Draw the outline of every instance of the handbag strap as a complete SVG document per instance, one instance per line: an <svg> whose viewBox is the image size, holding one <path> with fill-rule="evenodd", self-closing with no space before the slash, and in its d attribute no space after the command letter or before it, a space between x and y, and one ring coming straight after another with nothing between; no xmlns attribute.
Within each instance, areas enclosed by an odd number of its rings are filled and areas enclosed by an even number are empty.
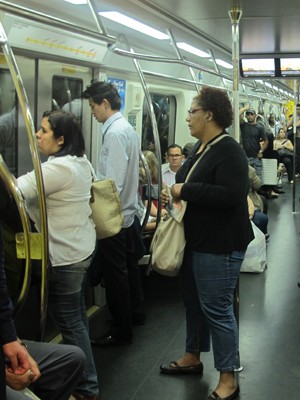
<svg viewBox="0 0 300 400"><path fill-rule="evenodd" d="M229 137L229 135L227 134L222 134L215 139L207 144L197 160L193 165L189 171L185 180L185 184L187 182L191 175L193 171L197 165L204 156L211 148L212 146L216 144L220 141L225 137Z"/></svg>
<svg viewBox="0 0 300 400"><path fill-rule="evenodd" d="M97 175L96 177L95 171L91 163L90 162L89 160L88 163L89 165L92 178L92 182L93 182L97 180Z"/></svg>

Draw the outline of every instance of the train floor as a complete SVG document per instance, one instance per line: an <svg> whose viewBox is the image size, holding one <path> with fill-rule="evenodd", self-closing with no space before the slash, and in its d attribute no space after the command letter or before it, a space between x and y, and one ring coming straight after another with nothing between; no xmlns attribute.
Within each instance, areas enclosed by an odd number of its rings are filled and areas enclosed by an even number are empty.
<svg viewBox="0 0 300 400"><path fill-rule="evenodd" d="M240 339L240 353L243 370L237 374L241 390L240 399L247 400L282 400L299 398L300 388L300 289L297 284L300 279L300 274L298 250L299 246L300 214L292 212L292 201L293 187L287 183L283 183L282 190L286 191L276 199L268 200L269 208L269 230L270 236L267 246L268 267L262 274L242 273L240 279L239 327ZM183 354L185 346L185 312L181 298L179 279L160 276L153 272L144 282L144 287L147 317L146 325L134 327L134 341L128 346L104 348L93 346L93 350L98 372L103 400L205 400L217 384L218 374L214 368L212 353L203 353L204 372L203 376L169 376L158 373L160 364L178 359ZM105 330L108 323L106 314L102 312L91 319L91 337L96 337ZM300 210L299 195L296 195L296 209ZM296 179L299 186L300 179Z"/></svg>

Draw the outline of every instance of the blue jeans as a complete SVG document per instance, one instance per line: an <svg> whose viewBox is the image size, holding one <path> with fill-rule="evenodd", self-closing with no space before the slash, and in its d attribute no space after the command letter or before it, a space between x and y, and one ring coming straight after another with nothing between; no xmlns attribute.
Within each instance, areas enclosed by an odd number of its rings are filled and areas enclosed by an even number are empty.
<svg viewBox="0 0 300 400"><path fill-rule="evenodd" d="M85 370L82 378L76 386L75 391L81 394L89 396L99 393L97 374L95 366L90 342L87 316L86 312L85 297L86 273L91 261L91 256L89 258L78 263L66 266L53 267L49 275L49 301L48 306L50 315L55 324L62 335L63 343L68 344L76 345L82 349L86 356L87 361Z"/></svg>
<svg viewBox="0 0 300 400"><path fill-rule="evenodd" d="M210 336L212 340L215 368L221 372L232 371L239 367L239 341L237 325L233 309L233 297L235 288L244 256L245 251L235 251L231 254L212 254L196 252L186 249L184 260L181 273L184 303L186 308L186 351L193 353L210 352Z"/></svg>
<svg viewBox="0 0 300 400"><path fill-rule="evenodd" d="M255 225L265 234L267 234L268 218L268 216L262 212L258 211L260 210L255 210L252 220Z"/></svg>

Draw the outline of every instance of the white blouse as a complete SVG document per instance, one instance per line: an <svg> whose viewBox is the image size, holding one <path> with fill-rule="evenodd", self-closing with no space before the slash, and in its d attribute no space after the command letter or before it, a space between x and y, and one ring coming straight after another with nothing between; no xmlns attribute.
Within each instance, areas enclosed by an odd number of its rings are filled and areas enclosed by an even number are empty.
<svg viewBox="0 0 300 400"><path fill-rule="evenodd" d="M91 209L89 204L92 179L91 168L90 164L86 157L68 156L58 157L50 156L48 160L42 164L42 173L44 182L49 236L49 253L51 264L55 266L69 265L83 260L90 256L94 250L96 241L96 234L94 224L91 218ZM38 231L40 230L40 224L35 173L33 171L17 179L19 187L25 199L30 217L33 220Z"/></svg>

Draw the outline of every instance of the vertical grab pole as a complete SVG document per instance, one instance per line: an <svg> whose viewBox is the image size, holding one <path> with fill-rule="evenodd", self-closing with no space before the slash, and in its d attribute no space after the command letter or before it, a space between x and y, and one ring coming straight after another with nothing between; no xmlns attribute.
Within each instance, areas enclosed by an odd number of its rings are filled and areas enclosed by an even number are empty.
<svg viewBox="0 0 300 400"><path fill-rule="evenodd" d="M242 15L242 11L240 7L236 5L233 5L229 12L230 17L232 25L232 52L233 74L233 90L232 95L233 99L234 121L234 137L239 143L240 139L240 128L239 123L240 119L239 114L239 22Z"/></svg>
<svg viewBox="0 0 300 400"><path fill-rule="evenodd" d="M233 134L235 139L239 142L240 130L239 104L239 22L242 15L242 11L240 7L236 5L233 5L229 12L230 17L232 25L232 51L233 73L233 91L232 95L233 99L234 123L234 130ZM235 290L235 299L234 303L235 313L237 319L237 323L239 323L239 280Z"/></svg>
<svg viewBox="0 0 300 400"><path fill-rule="evenodd" d="M297 122L296 105L298 102L297 84L297 80L295 78L294 83L294 101L293 122L293 129L294 145L293 166L293 182L294 180L293 187L292 210L292 214L296 212L296 205L295 201L296 197L296 182L295 175L296 171L297 153L297 139L296 135L297 129L296 124Z"/></svg>
<svg viewBox="0 0 300 400"><path fill-rule="evenodd" d="M23 115L28 136L30 149L37 183L40 217L41 247L41 252L42 272L41 270L40 314L39 339L43 341L46 321L47 301L47 286L48 250L48 230L46 212L46 208L45 195L39 155L36 144L35 137L35 130L31 114L28 100L22 79L13 53L8 41L8 40L4 29L0 21L0 44L4 54L17 92L18 98Z"/></svg>
<svg viewBox="0 0 300 400"><path fill-rule="evenodd" d="M148 108L150 112L150 116L153 132L155 147L155 153L158 161L158 165L161 166L162 162L161 154L161 150L158 130L157 123L151 97L142 70L138 62L134 57L133 62L140 79L143 89ZM162 173L161 168L159 168L158 175L158 192L159 194L158 199L158 203L156 223L156 228L160 220L161 214L161 206L162 208L161 198L160 194L162 189ZM130 52L134 54L133 48L130 48Z"/></svg>
<svg viewBox="0 0 300 400"><path fill-rule="evenodd" d="M232 26L232 52L233 74L233 87L232 96L233 100L234 120L234 129L233 134L235 139L240 143L240 127L239 104L239 22L241 18L242 14L242 10L240 6L236 5L232 5L229 14L231 20ZM238 328L239 326L239 278L238 278L236 286L234 293L234 312L236 317ZM239 372L243 370L243 365L235 371Z"/></svg>

